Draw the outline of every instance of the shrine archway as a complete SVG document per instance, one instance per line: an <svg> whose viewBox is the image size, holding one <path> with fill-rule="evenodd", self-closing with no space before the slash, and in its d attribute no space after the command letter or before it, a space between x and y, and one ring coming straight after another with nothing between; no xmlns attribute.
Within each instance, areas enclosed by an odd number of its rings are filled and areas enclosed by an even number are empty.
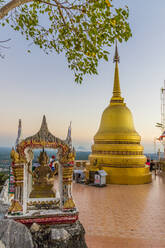
<svg viewBox="0 0 165 248"><path fill-rule="evenodd" d="M33 149L44 148L58 149L59 173L59 191L60 195L59 200L59 208L63 211L68 211L75 209L75 205L72 198L71 187L73 170L74 150L70 142L71 138L67 136L67 139L64 141L58 138L49 132L47 125L45 116L43 116L42 124L40 129L35 135L28 137L17 144L15 150L13 149L11 153L12 162L12 166L15 179L15 191L14 200L9 210L10 213L21 212L25 215L28 209L32 209L38 207L46 206L48 208L53 208L54 204L58 204L58 200L56 196L52 199L44 198L29 198L30 193L32 189L32 176L29 172L32 168L33 153Z"/></svg>

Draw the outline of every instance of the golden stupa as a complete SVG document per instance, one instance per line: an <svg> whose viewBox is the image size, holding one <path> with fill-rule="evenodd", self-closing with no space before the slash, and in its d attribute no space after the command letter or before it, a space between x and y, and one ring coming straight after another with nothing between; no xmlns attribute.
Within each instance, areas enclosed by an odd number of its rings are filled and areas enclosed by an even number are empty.
<svg viewBox="0 0 165 248"><path fill-rule="evenodd" d="M124 98L121 97L121 94L119 78L119 71L118 67L119 59L117 45L116 43L115 57L114 55L115 70L113 91L113 95L111 99L108 107L103 112L101 121L100 126L98 131L94 137L94 143L92 146L92 154L89 155L90 164L87 167L89 179L96 170L103 169L108 173L107 178L107 183L116 184L140 184L149 183L152 181L148 166L145 166L146 158L143 154L143 148L140 143L141 139L140 135L136 131L134 127L133 118L131 112L128 108L124 102Z"/></svg>

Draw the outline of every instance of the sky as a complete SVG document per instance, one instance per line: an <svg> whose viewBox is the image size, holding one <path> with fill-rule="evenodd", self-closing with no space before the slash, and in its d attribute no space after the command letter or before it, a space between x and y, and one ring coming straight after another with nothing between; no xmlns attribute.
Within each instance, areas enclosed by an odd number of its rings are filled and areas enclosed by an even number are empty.
<svg viewBox="0 0 165 248"><path fill-rule="evenodd" d="M93 137L97 131L100 123L102 112L108 105L112 94L115 66L112 62L115 48L112 48L108 62L101 61L98 68L99 74L94 76L86 76L81 86L77 85L74 81L73 73L68 69L66 59L63 54L59 55L53 54L47 55L37 47L34 46L30 47L32 52L28 55L29 44L22 35L6 27L4 28L0 27L0 36L2 40L11 38L10 44L10 49L5 51L5 59L0 59L0 114L1 118L0 129L0 146L13 146L17 135L18 119L22 118L23 136L26 137L34 134L39 130L43 115L46 115L49 130L58 137L62 139L66 137L67 129L70 121L72 121L72 137L75 147L83 146L88 150L93 142ZM164 16L165 4L165 0L160 0L156 2L152 0L140 0L136 1L128 0L115 0L114 4L121 7L128 5L130 12L129 21L133 35L127 43L123 43L118 45L120 58L119 70L120 74L120 83L123 97L133 115L135 127L137 131L141 136L145 152L154 152L154 138L160 136L160 130L155 127L155 123L160 121L160 88L163 86L165 78L165 20ZM157 143L157 150L161 146Z"/></svg>

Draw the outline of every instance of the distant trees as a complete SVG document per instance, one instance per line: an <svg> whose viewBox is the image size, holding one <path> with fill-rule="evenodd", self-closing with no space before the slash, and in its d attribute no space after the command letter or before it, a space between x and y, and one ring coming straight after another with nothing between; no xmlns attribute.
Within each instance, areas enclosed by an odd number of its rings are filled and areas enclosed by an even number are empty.
<svg viewBox="0 0 165 248"><path fill-rule="evenodd" d="M108 55L110 51L110 48L117 38L120 42L127 41L131 35L131 31L128 21L129 12L128 7L120 8L115 8L113 5L113 0L10 0L0 0L0 18L2 26L8 24L15 30L19 32L26 37L27 40L32 40L32 42L41 48L47 53L55 51L57 54L64 52L67 59L69 68L74 72L76 82L81 83L85 74L97 74L97 68L99 60L102 59L108 61Z"/></svg>
<svg viewBox="0 0 165 248"><path fill-rule="evenodd" d="M2 188L2 187L7 179L8 179L9 176L8 173L4 172L0 172L0 193Z"/></svg>

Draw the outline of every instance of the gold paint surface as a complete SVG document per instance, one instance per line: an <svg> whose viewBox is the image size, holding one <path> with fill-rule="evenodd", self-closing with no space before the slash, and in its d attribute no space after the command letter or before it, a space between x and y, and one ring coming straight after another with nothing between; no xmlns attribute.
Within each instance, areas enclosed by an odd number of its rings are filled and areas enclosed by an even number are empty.
<svg viewBox="0 0 165 248"><path fill-rule="evenodd" d="M30 198L44 198L55 197L56 195L55 191L53 189L54 181L55 177L54 174L50 168L47 163L48 163L49 159L46 152L44 151L42 151L38 159L40 164L40 166L35 169L33 173L32 171L33 181L32 191L30 194Z"/></svg>
<svg viewBox="0 0 165 248"><path fill-rule="evenodd" d="M113 95L110 102L109 106L105 109L102 115L100 126L94 138L94 143L92 146L92 152L89 156L90 165L86 167L86 177L88 180L91 171L100 169L104 169L108 174L107 179L107 183L120 184L140 184L147 183L151 182L151 175L149 172L148 168L145 167L146 158L143 154L143 148L140 143L141 139L140 135L136 131L134 125L132 114L124 102L124 100L121 96L121 94L119 78L118 61L116 61L114 80Z"/></svg>
<svg viewBox="0 0 165 248"><path fill-rule="evenodd" d="M22 206L18 200L12 200L11 203L11 205L8 210L9 213L15 213L22 212L23 208L22 210Z"/></svg>

